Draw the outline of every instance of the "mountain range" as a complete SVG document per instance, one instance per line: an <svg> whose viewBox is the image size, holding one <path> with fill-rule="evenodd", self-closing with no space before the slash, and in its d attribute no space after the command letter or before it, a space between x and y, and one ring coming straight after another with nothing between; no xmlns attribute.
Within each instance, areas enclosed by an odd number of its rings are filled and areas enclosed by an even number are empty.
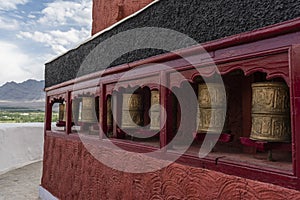
<svg viewBox="0 0 300 200"><path fill-rule="evenodd" d="M21 83L19 83L13 82L15 81L5 83L4 85L0 87L0 101L44 101L45 96L44 89L44 85L45 85L44 81L39 81L31 79L28 80Z"/></svg>
<svg viewBox="0 0 300 200"><path fill-rule="evenodd" d="M39 81L31 79L28 80L21 83L19 83L13 82L15 81L5 83L5 84L0 87L0 106L3 107L21 107L36 108L40 109L40 108L44 107L45 98L45 94L44 89L45 83L43 80Z"/></svg>

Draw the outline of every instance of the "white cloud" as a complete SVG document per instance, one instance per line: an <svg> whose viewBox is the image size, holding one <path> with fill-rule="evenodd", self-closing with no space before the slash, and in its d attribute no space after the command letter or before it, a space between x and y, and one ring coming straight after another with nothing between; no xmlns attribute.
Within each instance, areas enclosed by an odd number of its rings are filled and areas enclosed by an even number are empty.
<svg viewBox="0 0 300 200"><path fill-rule="evenodd" d="M46 47L51 47L55 54L60 54L65 52L74 45L82 41L88 37L89 37L90 33L89 31L83 28L81 30L77 30L72 28L68 31L63 31L57 30L46 32L44 32L36 31L32 33L30 32L20 32L18 35L19 38L28 39L30 39L36 42L43 43Z"/></svg>
<svg viewBox="0 0 300 200"><path fill-rule="evenodd" d="M81 0L76 2L72 1L68 1L56 0L53 2L46 5L48 6L41 11L43 15L38 21L38 22L43 24L47 23L47 24L56 26L63 25L70 25L89 26L91 25L92 13L92 1L90 0Z"/></svg>
<svg viewBox="0 0 300 200"><path fill-rule="evenodd" d="M35 15L31 14L30 13L27 17L31 19L35 19L37 17Z"/></svg>
<svg viewBox="0 0 300 200"><path fill-rule="evenodd" d="M43 79L44 63L43 58L35 57L28 55L24 52L21 51L17 45L4 41L0 41L0 53L1 57L0 62L0 85L6 82L11 81L21 82L27 79L32 78L39 79Z"/></svg>
<svg viewBox="0 0 300 200"><path fill-rule="evenodd" d="M27 0L0 0L0 10L12 10L17 8L17 5L21 4L23 5L27 3L29 1Z"/></svg>
<svg viewBox="0 0 300 200"><path fill-rule="evenodd" d="M78 43L83 41L90 36L90 32L92 19L92 0L51 0L51 3L43 4L43 1L38 1L35 3L44 5L44 10L33 10L36 8L25 8L25 10L13 10L18 8L18 5L23 5L33 0L0 0L0 27L1 33L6 34L2 40L0 36L0 85L8 81L12 81L21 82L30 78L39 79L43 79L44 67L45 62L56 55L63 53ZM23 47L17 45L17 43L24 45ZM23 40L18 43L18 38ZM42 45L48 49L41 48ZM8 38L5 42L4 38ZM12 41L16 41L14 44Z"/></svg>
<svg viewBox="0 0 300 200"><path fill-rule="evenodd" d="M17 30L19 27L19 22L16 20L11 18L7 18L0 16L0 29L9 30Z"/></svg>

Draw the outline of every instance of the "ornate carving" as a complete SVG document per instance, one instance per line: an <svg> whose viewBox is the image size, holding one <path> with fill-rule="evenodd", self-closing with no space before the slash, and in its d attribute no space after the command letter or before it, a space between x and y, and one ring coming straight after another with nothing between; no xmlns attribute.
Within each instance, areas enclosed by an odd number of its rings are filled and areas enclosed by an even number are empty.
<svg viewBox="0 0 300 200"><path fill-rule="evenodd" d="M288 113L290 108L289 107L289 101L288 88L286 85L279 83L257 83L252 85L253 98L252 101L252 112L255 113L260 113L279 114Z"/></svg>
<svg viewBox="0 0 300 200"><path fill-rule="evenodd" d="M288 116L282 115L257 114L252 114L252 122L251 139L260 140L265 140L273 142L288 141L290 141L290 121Z"/></svg>
<svg viewBox="0 0 300 200"><path fill-rule="evenodd" d="M159 130L160 128L160 108L159 101L160 97L159 95L159 91L151 91L151 109L150 116L151 120L150 129L155 130Z"/></svg>
<svg viewBox="0 0 300 200"><path fill-rule="evenodd" d="M222 130L224 125L225 124L221 123L226 116L226 92L224 92L224 86L221 84L211 83L207 83L209 84L200 84L198 88L199 113L199 119L198 132L207 132L209 131L214 132L218 132L218 130ZM208 130L210 126L211 128L212 129ZM225 121L226 123L226 118Z"/></svg>
<svg viewBox="0 0 300 200"><path fill-rule="evenodd" d="M200 107L203 108L211 108L212 106L215 107L226 107L226 93L224 93L224 87L222 84L210 83L208 84L200 84L199 87L198 91L199 93L198 98Z"/></svg>
<svg viewBox="0 0 300 200"><path fill-rule="evenodd" d="M122 120L122 128L136 128L139 126L143 125L143 114L144 116L142 96L139 94L123 94L123 101Z"/></svg>
<svg viewBox="0 0 300 200"><path fill-rule="evenodd" d="M66 112L65 104L64 103L60 103L59 106L59 116L58 120L61 121L66 121L66 114L65 110Z"/></svg>
<svg viewBox="0 0 300 200"><path fill-rule="evenodd" d="M151 106L153 106L155 107L152 108L155 109L160 110L158 109L160 108L156 107L153 105L159 105L160 101L159 91L155 90L151 91Z"/></svg>
<svg viewBox="0 0 300 200"><path fill-rule="evenodd" d="M181 72L181 75L177 73L171 73L170 78L170 83L171 87L180 87L182 81L187 79L191 82L195 81L193 80L198 76L206 77L210 77L215 74L219 74L224 75L236 70L242 70L245 76L248 76L256 72L262 72L266 73L267 80L271 80L271 79L280 77L284 79L288 85L290 84L289 71L289 62L288 53L284 52L285 53L281 53L272 55L264 56L263 53L253 58L245 57L239 57L239 59L224 63L217 63L217 67L215 67L215 63L211 66L204 65L197 66L197 70L193 69L187 69ZM181 79L183 75L186 79Z"/></svg>
<svg viewBox="0 0 300 200"><path fill-rule="evenodd" d="M78 99L74 99L73 101L72 99L72 121L73 121L77 123L79 118L79 104L80 104Z"/></svg>
<svg viewBox="0 0 300 200"><path fill-rule="evenodd" d="M40 184L58 198L61 199L299 199L300 192L275 185L251 180L204 169L199 167L195 167L174 163L163 169L150 173L137 174L121 172L106 166L100 162L87 150L79 139L69 138L67 139L60 135L53 136L46 133L45 142L45 151L43 176ZM94 143L95 154L103 156L107 159L114 159L116 165L135 167L139 169L143 167L135 163L136 159L141 160L148 166L160 166L163 161L146 156L125 151L118 151L114 149L109 150L98 143Z"/></svg>
<svg viewBox="0 0 300 200"><path fill-rule="evenodd" d="M82 97L82 108L81 117L81 121L87 123L93 123L97 122L97 119L95 115L95 98L93 97Z"/></svg>
<svg viewBox="0 0 300 200"><path fill-rule="evenodd" d="M142 125L143 123L143 115L142 111L123 110L122 115L122 128L137 128L137 127Z"/></svg>
<svg viewBox="0 0 300 200"><path fill-rule="evenodd" d="M288 87L283 83L253 83L252 86L252 92L253 96L252 101L252 125L251 134L250 138L256 140L262 140L274 142L290 141L291 137L291 132L289 112L289 100Z"/></svg>
<svg viewBox="0 0 300 200"><path fill-rule="evenodd" d="M142 96L139 94L123 94L123 109L134 110L143 110L143 105Z"/></svg>
<svg viewBox="0 0 300 200"><path fill-rule="evenodd" d="M221 123L226 116L226 114L225 109L218 109L200 108L200 117L198 129L199 132L207 132L209 128L210 127L211 127L210 131L213 132L217 132L218 130L222 130L224 125L225 124Z"/></svg>

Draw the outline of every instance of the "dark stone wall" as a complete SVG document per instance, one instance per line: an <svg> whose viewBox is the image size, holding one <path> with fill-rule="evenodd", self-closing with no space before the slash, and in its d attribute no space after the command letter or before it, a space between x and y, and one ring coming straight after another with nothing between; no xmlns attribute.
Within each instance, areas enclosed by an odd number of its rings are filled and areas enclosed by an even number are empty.
<svg viewBox="0 0 300 200"><path fill-rule="evenodd" d="M86 43L51 62L45 65L45 85L47 87L75 78L78 70L84 59L96 45L118 33L127 30L140 27L161 27L175 30L187 35L192 38L201 43L252 30L277 23L289 20L300 16L300 1L298 0L200 0L162 0L138 15L130 19L111 30ZM162 53L162 50L144 49L145 50L134 51L122 56L116 60L109 66L104 66L100 64L90 69L84 71L85 75L109 67L138 60ZM110 49L109 53L113 54L115 49Z"/></svg>

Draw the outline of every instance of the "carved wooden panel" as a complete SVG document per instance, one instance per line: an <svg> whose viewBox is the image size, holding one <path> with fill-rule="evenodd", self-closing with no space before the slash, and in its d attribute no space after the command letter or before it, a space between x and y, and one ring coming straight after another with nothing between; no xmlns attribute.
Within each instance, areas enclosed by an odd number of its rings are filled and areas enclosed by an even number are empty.
<svg viewBox="0 0 300 200"><path fill-rule="evenodd" d="M72 99L77 98L83 96L99 96L100 94L100 88L98 87L90 87L88 88L84 88L86 89L72 91Z"/></svg>
<svg viewBox="0 0 300 200"><path fill-rule="evenodd" d="M237 70L242 70L245 76L248 76L256 72L263 72L267 74L266 78L268 79L279 78L277 77L283 78L286 82L288 86L290 85L289 68L289 61L287 53L283 53L279 54L265 56L262 56L254 58L250 58L242 60L238 60L225 63L220 63L220 61L216 62L216 65L207 66L203 66L197 67L197 70L193 69L186 70L181 72L181 76L177 73L170 73L170 85L173 87L180 87L183 81L189 80L187 81L193 82L197 76L210 77L216 73L220 73L222 75L228 74L230 72ZM182 76L186 78L186 80L182 80Z"/></svg>
<svg viewBox="0 0 300 200"><path fill-rule="evenodd" d="M165 168L155 172L139 174L134 174L117 171L104 165L93 157L85 148L79 139L65 138L56 136L46 135L45 140L45 144L42 185L47 190L60 199L120 199L139 199L143 200L148 199L272 199L276 200L287 199L300 199L300 192L269 184L207 170L174 163ZM132 153L121 153L115 150L108 151L103 147L95 145L95 147L101 154L106 155L107 159L120 158L115 160L115 165L121 165L125 167L128 165L135 166L134 158L141 160L147 165L159 165L160 161L149 157L133 155Z"/></svg>
<svg viewBox="0 0 300 200"><path fill-rule="evenodd" d="M52 104L50 103L61 102L66 101L67 97L66 99L67 94L65 93L61 93L63 94L59 94L50 96L48 104L49 103Z"/></svg>

